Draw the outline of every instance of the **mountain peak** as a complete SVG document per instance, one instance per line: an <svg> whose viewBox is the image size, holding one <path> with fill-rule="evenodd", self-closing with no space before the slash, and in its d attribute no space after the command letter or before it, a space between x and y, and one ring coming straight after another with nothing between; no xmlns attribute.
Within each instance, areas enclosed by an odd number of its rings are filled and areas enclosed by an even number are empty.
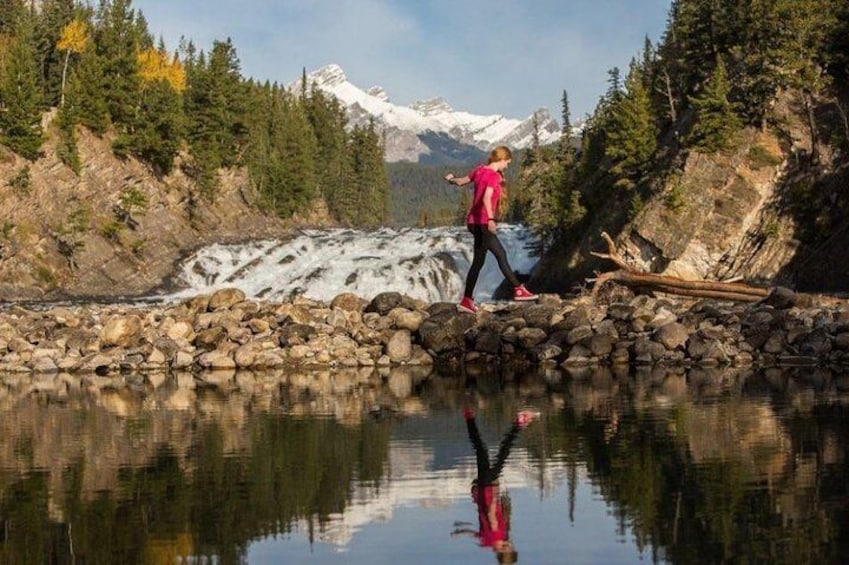
<svg viewBox="0 0 849 565"><path fill-rule="evenodd" d="M431 116L442 113L448 113L453 112L452 108L442 97L433 97L425 100L413 102L409 107L424 116Z"/></svg>
<svg viewBox="0 0 849 565"><path fill-rule="evenodd" d="M336 64L329 64L315 71L311 72L307 75L308 83L315 83L319 86L330 87L346 82L347 78L342 68Z"/></svg>

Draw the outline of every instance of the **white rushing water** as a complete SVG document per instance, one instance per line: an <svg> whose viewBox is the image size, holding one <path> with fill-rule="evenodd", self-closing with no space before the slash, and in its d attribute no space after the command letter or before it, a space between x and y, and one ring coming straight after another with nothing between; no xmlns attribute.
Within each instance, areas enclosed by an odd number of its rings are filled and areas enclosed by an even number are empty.
<svg viewBox="0 0 849 565"><path fill-rule="evenodd" d="M329 301L342 292L350 292L369 299L382 292L395 291L430 302L458 300L462 294L466 274L472 258L472 235L463 227L383 229L371 231L345 229L305 230L288 239L259 241L228 245L216 244L202 249L184 261L180 268L180 280L187 287L172 296L177 299L226 287L239 287L250 297L273 300L285 299L300 294L314 299ZM506 249L512 268L519 273L529 273L536 261L528 251L534 239L526 227L502 224L499 228L499 238ZM491 253L482 271L474 294L478 301L489 301L503 278Z"/></svg>

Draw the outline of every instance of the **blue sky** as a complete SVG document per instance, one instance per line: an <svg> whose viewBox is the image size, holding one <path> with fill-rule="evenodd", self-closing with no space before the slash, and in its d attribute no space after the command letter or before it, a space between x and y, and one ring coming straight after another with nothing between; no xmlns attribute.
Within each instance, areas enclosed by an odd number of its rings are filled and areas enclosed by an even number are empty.
<svg viewBox="0 0 849 565"><path fill-rule="evenodd" d="M656 44L663 32L671 0L349 0L133 0L133 6L143 12L155 37L163 36L168 48L174 50L181 35L193 40L198 47L207 51L215 39L231 38L238 52L243 76L287 84L300 77L301 69L313 70L330 63L340 64L351 83L365 89L380 84L394 103L402 104L442 95L454 109L483 114L499 113L514 118L525 118L536 108L546 106L559 119L561 93L568 90L573 120L592 112L601 94L607 89L607 71L615 66L625 71L632 57L637 56L647 35Z"/></svg>

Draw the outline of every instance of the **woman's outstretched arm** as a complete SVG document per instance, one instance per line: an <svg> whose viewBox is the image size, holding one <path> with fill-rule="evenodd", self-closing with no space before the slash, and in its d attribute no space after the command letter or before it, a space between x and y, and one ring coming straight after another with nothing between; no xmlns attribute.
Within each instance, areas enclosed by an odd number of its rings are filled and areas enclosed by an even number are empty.
<svg viewBox="0 0 849 565"><path fill-rule="evenodd" d="M444 178L448 182L455 185L459 186L463 186L471 182L470 176L457 177L452 174L454 173L447 173Z"/></svg>

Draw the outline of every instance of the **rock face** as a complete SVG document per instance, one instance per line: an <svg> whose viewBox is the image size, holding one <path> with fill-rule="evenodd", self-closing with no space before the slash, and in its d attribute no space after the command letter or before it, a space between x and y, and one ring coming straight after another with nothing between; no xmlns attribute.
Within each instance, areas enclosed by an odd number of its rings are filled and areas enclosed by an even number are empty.
<svg viewBox="0 0 849 565"><path fill-rule="evenodd" d="M206 244L283 235L297 223L319 225L328 223L328 214L318 208L309 216L288 222L263 214L254 204L246 172L228 172L220 176L220 188L213 203L197 194L194 183L181 172L179 161L169 176L157 179L143 164L132 158L120 160L112 155L110 137L99 138L80 129L79 149L82 167L78 175L58 160L51 139L46 143L43 157L31 163L0 148L0 179L11 179L27 168L31 184L24 189L3 191L0 203L3 232L0 236L0 300L47 299L68 296L115 296L118 288L124 296L148 293L166 280L178 258ZM127 210L121 208L122 199L129 195L142 198L146 205Z"/></svg>
<svg viewBox="0 0 849 565"><path fill-rule="evenodd" d="M427 306L405 296L389 293L358 303L349 296L335 299L329 304L300 297L283 304L249 301L238 289L224 289L209 297L196 297L179 304L135 307L93 305L36 310L13 306L0 310L0 373L88 373L143 372L184 369L203 371L259 370L284 367L373 367L459 362L493 364L513 362L541 367L560 366L570 368L604 365L748 366L849 364L849 304L843 302L801 307L789 296L782 296L783 309L767 303L748 305L706 300L686 303L641 296L623 297L612 303L594 303L588 298L563 300L555 296L543 296L539 304L510 303L487 306L475 315L457 313L455 304L439 303Z"/></svg>
<svg viewBox="0 0 849 565"><path fill-rule="evenodd" d="M849 273L836 258L846 246L845 214L838 205L848 177L842 153L824 145L820 157L824 173L807 169L803 156L811 154L810 138L804 118L782 97L774 109L781 128L749 129L742 131L733 150L708 154L691 151L652 188L652 195L641 201L638 212L629 212L631 195L615 194L593 211L592 220L580 236L559 245L536 268L529 285L538 290L560 291L604 271L616 268L609 261L590 256L590 251L602 251L606 245L599 237L602 232L610 233L620 254L638 270L693 280L731 280L763 281L810 292L845 291L849 286ZM792 209L805 199L814 211L804 218Z"/></svg>

